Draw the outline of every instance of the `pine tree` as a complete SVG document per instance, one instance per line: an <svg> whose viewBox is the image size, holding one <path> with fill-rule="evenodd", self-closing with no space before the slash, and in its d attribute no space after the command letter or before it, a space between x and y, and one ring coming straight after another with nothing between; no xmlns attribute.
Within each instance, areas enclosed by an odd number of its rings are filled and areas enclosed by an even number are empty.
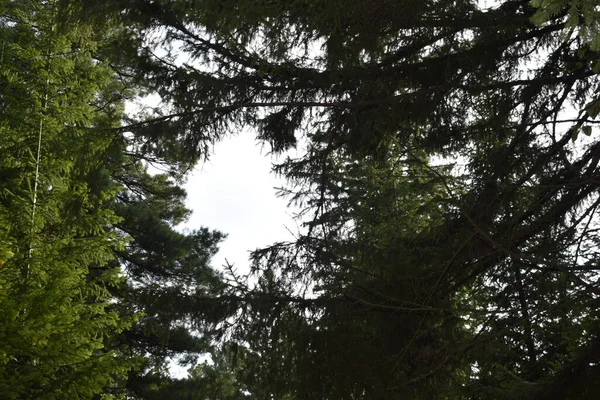
<svg viewBox="0 0 600 400"><path fill-rule="evenodd" d="M245 124L259 127L259 137L270 143L276 152L290 148L300 136L310 147L305 158L287 164L282 172L300 184L298 198L317 216L297 243L257 252L258 291L241 287L237 297L252 329L241 334L256 371L279 371L254 388L259 395L319 398L356 398L385 387L396 387L389 396L486 397L548 397L581 398L594 395L585 383L596 382L598 356L596 258L598 143L594 136L598 105L598 13L593 2L513 0L485 9L470 1L366 2L305 1L149 2L141 0L125 10L143 29L137 33L159 32L157 44L174 46L166 57L156 57L150 42L140 51L134 75L162 96L171 109L153 119L133 123L129 128L152 143L179 140L189 157L202 155L206 145ZM412 314L391 301L415 302L425 309L422 325L402 324L410 347L401 352L365 358L367 372L358 377L344 368L340 356L319 361L328 372L321 388L303 374L313 366L302 352L318 332L346 332L345 336L330 338L330 346L346 347L367 337L382 338L394 324L352 325L357 330L338 328L363 316L360 298L376 305L364 318L376 320L377 305L395 305L398 314ZM368 181L360 180L369 208L359 196L350 196L348 179L333 178L341 171L352 173L347 163L384 163L399 159L394 151L422 166L406 168L406 174L367 191ZM364 284L364 277L339 273L366 263L372 268L395 265L383 292L357 296L351 289ZM425 329L447 351L436 365L424 361L412 370L405 354L423 355L433 346L418 333ZM379 193L392 190L405 194L403 207L394 209ZM352 248L342 246L350 237L335 237L345 223L362 230L352 231ZM439 392L421 392L418 386L440 374ZM423 285L417 292L407 291L398 277L404 274ZM350 309L327 320L328 306L341 303ZM302 278L315 296L299 296L296 285ZM362 177L377 182L378 172L357 168ZM386 365L392 359L398 364L380 376L376 366ZM456 164L453 169L430 168L441 160ZM424 175L437 196L429 197L420 176ZM185 64L175 62L176 51L191 56ZM378 376L392 377L384 384L374 381ZM160 136L176 128L178 136ZM360 300L338 299L349 293ZM324 345L313 355L328 354Z"/></svg>
<svg viewBox="0 0 600 400"><path fill-rule="evenodd" d="M225 400L245 400L253 398L244 385L239 382L237 375L242 368L240 363L232 363L232 351L226 347L221 349L211 351L211 360L199 364L190 370L188 377L184 379L172 379L168 380L158 374L146 376L142 384L137 388L140 398L148 400L170 398L192 400L214 399Z"/></svg>
<svg viewBox="0 0 600 400"><path fill-rule="evenodd" d="M453 311L453 297L443 292L444 286L436 274L437 267L447 256L445 248L436 246L441 239L437 232L450 203L444 188L437 180L437 174L445 168L429 166L422 156L410 151L410 145L395 143L382 160L357 158L343 151L331 151L324 156L319 171L310 170L314 165L306 163L303 170L292 159L282 167L297 185L295 199L304 201L311 218L307 232L292 243L279 243L253 254L254 267L260 277L259 285L247 294L248 303L237 323L234 336L240 343L244 368L239 377L256 397L267 398L430 398L460 379L461 365L457 360L442 362L456 352L456 341L466 337L461 319Z"/></svg>
<svg viewBox="0 0 600 400"><path fill-rule="evenodd" d="M0 313L2 320L0 332L0 388L3 398L18 399L90 398L112 386L134 366L134 361L103 348L105 341L131 324L132 318L122 318L110 309L111 289L121 281L119 268L105 268L101 274L91 275L91 269L108 265L113 258L113 252L126 244L111 227L120 220L106 205L116 194L115 186L98 178L106 164L115 133L102 127L121 123L115 113L121 102L104 96L115 83L109 65L92 58L98 44L93 28L72 16L72 5L60 2L26 2L4 1L0 6L0 65L0 97L2 105L0 159L0 212L3 264L0 273Z"/></svg>
<svg viewBox="0 0 600 400"><path fill-rule="evenodd" d="M223 286L220 275L210 267L209 262L217 250L217 245L224 236L220 233L203 228L189 232L178 232L175 227L186 219L190 211L184 207L185 191L166 174L151 175L138 160L114 170L112 178L127 188L118 194L111 208L123 219L114 226L129 241L126 247L118 249L115 253L127 276L127 282L113 293L118 300L118 308L121 314L127 315L144 314L129 330L122 333L112 346L126 353L132 353L144 360L141 370L131 373L126 384L129 394L147 398L155 388L173 385L168 369L169 361L176 361L181 365L194 366L199 356L208 354L211 350L213 335L218 334L219 323L231 312L224 308L216 308L211 298L219 294L219 288Z"/></svg>
<svg viewBox="0 0 600 400"><path fill-rule="evenodd" d="M154 139L152 130L136 135L121 126L126 119L124 103L137 92L125 55L120 53L121 40L129 37L119 13L111 4L97 5L94 13L88 13L91 4L67 1L18 3L9 1L1 4L1 99L0 192L0 273L2 325L0 332L0 388L5 398L80 398L136 396L151 394L155 387L169 387L178 383L169 378L167 363L174 359L185 365L195 365L198 356L211 351L211 338L219 333L220 324L233 311L212 300L223 286L220 275L208 266L223 235L205 228L183 233L174 228L190 214L184 206L185 191L180 188L184 172L197 157L185 158L179 140ZM148 163L163 165L169 173L149 174Z"/></svg>

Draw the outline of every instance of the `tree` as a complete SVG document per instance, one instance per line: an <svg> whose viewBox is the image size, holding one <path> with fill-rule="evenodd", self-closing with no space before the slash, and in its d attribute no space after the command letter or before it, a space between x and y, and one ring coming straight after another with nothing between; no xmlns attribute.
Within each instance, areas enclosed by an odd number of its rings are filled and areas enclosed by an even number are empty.
<svg viewBox="0 0 600 400"><path fill-rule="evenodd" d="M167 397L185 400L205 399L226 400L244 400L252 398L250 394L237 378L237 374L241 371L242 367L239 363L232 364L232 350L226 347L219 350L211 350L211 361L205 361L195 366L190 372L186 379L172 379L168 380L159 375L147 376L143 385L139 387L141 398L150 400L155 399L162 399Z"/></svg>
<svg viewBox="0 0 600 400"><path fill-rule="evenodd" d="M210 298L218 295L218 289L223 285L220 275L208 265L211 258L216 252L218 242L224 238L223 234L203 228L190 232L178 232L174 228L190 214L184 206L185 192L165 174L150 175L138 160L114 170L112 177L126 188L116 198L111 208L123 219L114 226L123 236L128 238L128 245L115 253L127 276L127 282L114 292L118 301L120 313L124 315L144 314L131 328L123 333L113 345L125 353L132 353L145 360L142 369L131 373L126 384L130 394L146 398L152 394L152 387L173 385L168 368L169 361L176 361L182 365L194 366L200 356L211 352L213 336L218 334L218 325L227 315L227 308L216 308Z"/></svg>
<svg viewBox="0 0 600 400"><path fill-rule="evenodd" d="M187 2L183 1L139 2L124 10L144 28L137 35L155 32L156 43L147 42L137 58L136 77L161 95L171 109L153 119L132 123L129 128L157 144L165 138L160 132L177 129L182 151L199 157L207 144L246 123L259 127L259 137L269 142L277 153L291 147L301 135L309 149L305 157L288 163L280 170L298 184L296 200L305 202L315 217L296 244L275 246L255 254L255 269L261 280L257 288L239 288L240 312L255 329L240 335L256 371L278 371L254 389L256 393L282 397L355 398L393 387L390 397L489 397L518 396L536 398L561 393L566 398L591 397L590 388L574 378L595 383L598 357L596 258L597 169L600 145L593 136L598 109L597 11L592 2L514 0L486 9L470 1L381 2L275 1ZM421 362L412 371L407 352L368 354L364 374L352 374L339 351L321 365L329 372L320 387L305 373L315 366L302 347L332 333L325 343L344 348L368 338L384 338L395 322L377 321L380 307L393 305L414 357L440 343L439 363ZM348 177L354 164L384 165L400 158L407 169L375 189L368 184L381 174L361 168L360 193L376 200L366 209L360 196L351 196ZM383 269L389 263L392 274L376 284L350 269L364 266ZM405 194L403 208L390 207L395 196L379 196L392 188ZM423 323L403 323L415 313L401 304L420 304ZM153 45L172 45L172 51L162 58L155 55ZM426 382L439 374L442 384L423 393ZM398 276L422 284L411 294ZM191 56L184 64L174 59L176 51ZM302 296L296 284L304 278L308 295ZM333 304L346 306L344 312L328 314ZM366 280L369 293L354 293ZM436 168L442 159L455 168ZM361 299L374 305L367 313ZM323 345L314 354L330 354ZM425 195L432 186L438 197ZM399 366L380 371L394 361ZM428 204L424 211L414 204Z"/></svg>
<svg viewBox="0 0 600 400"><path fill-rule="evenodd" d="M167 367L170 358L192 366L199 355L210 351L211 321L221 321L226 310L214 308L209 296L220 284L220 276L207 265L223 235L204 228L183 234L173 229L190 214L184 206L185 192L179 187L184 171L191 161L179 157L179 144L155 146L120 128L126 118L124 102L136 93L135 82L122 70L128 68L114 48L127 35L115 10L100 7L97 13L87 14L78 2L32 3L4 2L2 12L2 136L2 206L0 210L1 229L2 295L0 306L3 313L0 384L6 398L91 398L100 394L116 397L148 393L154 379L170 386ZM149 174L148 162L166 165L168 174Z"/></svg>
<svg viewBox="0 0 600 400"><path fill-rule="evenodd" d="M257 397L268 398L429 398L449 389L450 383L461 379L461 364L456 360L443 362L458 350L453 346L465 335L461 319L453 313L453 298L442 291L444 285L435 274L436 268L447 256L445 248L435 246L442 239L436 231L441 226L449 200L434 173L439 167L429 167L422 158L397 143L390 147L383 160L357 158L342 151L331 151L322 163L320 172L295 169L287 172L300 186L299 197L306 201L311 217L307 232L292 243L279 243L253 254L254 266L261 277L246 317L237 320L236 339L246 347L244 382ZM291 160L287 167L298 167Z"/></svg>
<svg viewBox="0 0 600 400"><path fill-rule="evenodd" d="M121 281L119 268L108 268L114 250L124 247L124 241L110 228L120 220L106 205L116 194L115 185L99 178L108 160L115 133L104 128L106 124L119 124L118 112L121 102L105 96L111 87L118 86L108 65L92 57L99 40L92 27L72 17L74 3L4 1L0 6L0 65L0 99L2 110L0 121L0 157L1 183L0 212L3 265L0 271L0 312L2 320L0 332L0 387L5 399L91 398L111 386L135 365L133 360L104 348L104 342L130 325L134 318L122 318L110 309L111 289ZM89 271L102 267L102 273L94 275Z"/></svg>

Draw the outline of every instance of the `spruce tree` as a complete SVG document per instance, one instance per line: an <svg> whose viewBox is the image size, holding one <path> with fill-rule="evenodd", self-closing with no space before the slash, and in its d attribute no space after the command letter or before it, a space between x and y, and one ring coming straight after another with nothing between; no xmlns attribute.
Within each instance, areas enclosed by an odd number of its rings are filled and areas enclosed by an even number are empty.
<svg viewBox="0 0 600 400"><path fill-rule="evenodd" d="M217 245L224 236L219 232L203 228L187 232L180 232L176 228L191 212L184 207L185 192L179 185L165 174L151 175L140 161L134 161L114 171L112 176L115 181L121 183L124 189L117 196L111 207L121 219L114 227L127 241L127 246L116 250L115 254L126 275L126 282L114 292L119 312L124 315L143 314L130 329L122 333L112 345L126 353L133 354L143 359L142 369L130 374L126 385L129 395L149 398L155 390L172 385L168 362L176 362L183 366L193 367L198 361L199 356L208 354L211 350L213 337L218 334L219 325L229 312L225 307L218 308L211 298L219 295L219 288L223 286L220 274L210 267L210 260L217 250Z"/></svg>
<svg viewBox="0 0 600 400"><path fill-rule="evenodd" d="M0 96L2 107L0 122L0 176L0 209L2 253L0 312L2 320L0 334L0 390L4 399L92 398L112 386L134 366L133 360L103 348L105 341L131 324L133 318L122 318L110 309L111 291L122 279L118 268L106 268L99 274L90 274L91 269L107 266L113 258L113 252L126 244L112 228L120 219L106 204L116 195L115 185L101 178L114 138L114 132L102 128L120 123L116 110L121 102L104 96L115 83L109 65L92 57L99 43L92 27L72 17L74 5L61 2L26 2L4 1L0 7L0 65Z"/></svg>
<svg viewBox="0 0 600 400"><path fill-rule="evenodd" d="M180 1L148 2L140 0L124 11L139 24L138 36L155 32L156 43L147 42L137 55L134 75L161 96L170 109L150 120L135 122L129 128L155 143L176 138L186 154L202 156L207 144L246 124L258 127L258 133L277 153L295 145L299 138L309 146L305 157L285 164L282 170L294 185L292 195L315 216L297 243L256 252L254 269L261 280L255 289L239 287L240 321L239 345L249 347L245 356L260 380L255 393L284 398L359 398L387 387L387 398L473 397L579 398L592 397L598 362L596 232L598 143L594 135L598 112L598 12L594 2L512 0L485 9L472 1L355 2L317 1ZM399 323L402 351L386 353L383 343L363 359L365 374L355 374L342 366L358 366L358 359L345 364L344 349L380 339L402 318L420 323ZM375 171L359 168L363 197L350 195L352 181L337 174L351 174L353 164L384 165L400 159L405 169L390 181L378 181ZM313 368L305 346L332 332L330 345L315 350L314 360L328 348L340 349L319 362L331 373L319 383L304 372ZM365 284L363 275L346 272L365 265L394 272L377 284L368 281L368 293L358 296L354 291ZM374 323L383 305L396 308L391 322ZM153 44L173 47L165 57L157 57ZM392 188L405 197L379 196ZM190 56L184 64L175 60L176 52ZM298 292L298 283L305 283L308 297ZM414 315L414 302L421 307L422 318ZM344 309L328 319L330 307ZM399 209L389 205L390 198L401 203ZM176 128L178 136L160 136ZM380 182L377 189L369 188L369 182ZM392 364L384 374L376 370ZM363 301L373 304L367 313Z"/></svg>
<svg viewBox="0 0 600 400"><path fill-rule="evenodd" d="M220 275L208 266L223 235L205 228L183 233L175 229L191 212L184 207L185 191L181 189L184 173L198 157L184 155L182 142L158 137L153 130L134 131L121 127L128 120L124 104L138 93L124 49L136 52L136 44L124 27L118 7L67 1L26 3L7 1L0 6L1 79L0 212L0 273L2 324L0 332L0 388L5 398L120 398L124 396L146 398L159 388L175 385L166 366L174 359L183 365L195 365L198 357L211 351L211 340L232 310L212 300L223 286ZM149 164L165 167L166 174L149 174ZM120 47L125 39L132 47Z"/></svg>

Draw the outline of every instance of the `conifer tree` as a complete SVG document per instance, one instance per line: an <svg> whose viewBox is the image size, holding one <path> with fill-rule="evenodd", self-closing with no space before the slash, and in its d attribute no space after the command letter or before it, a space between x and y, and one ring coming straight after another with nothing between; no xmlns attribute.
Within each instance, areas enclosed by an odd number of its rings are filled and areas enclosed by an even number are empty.
<svg viewBox="0 0 600 400"><path fill-rule="evenodd" d="M106 205L117 193L116 186L102 177L115 138L114 131L103 128L119 124L121 100L105 96L118 85L108 64L93 58L99 39L92 27L71 16L78 6L73 3L4 1L0 6L0 99L2 110L0 118L0 197L1 242L3 257L0 273L0 313L2 320L0 331L0 390L4 399L92 398L112 386L134 366L134 360L103 348L105 341L131 324L133 318L122 318L110 309L111 289L121 281L119 268L106 268L99 274L91 274L91 269L107 266L113 258L113 252L126 244L112 227L120 218Z"/></svg>
<svg viewBox="0 0 600 400"><path fill-rule="evenodd" d="M165 174L151 175L139 160L115 170L112 176L115 181L121 183L125 189L117 195L112 208L121 219L114 227L128 240L126 247L117 250L115 254L127 277L126 282L114 292L120 312L124 315L142 314L141 318L128 330L122 333L112 345L126 353L132 353L144 360L141 370L130 373L126 386L130 395L146 398L159 388L173 385L168 367L170 362L176 362L183 366L193 367L201 356L211 352L213 335L218 333L218 325L228 314L226 308L217 309L211 298L219 295L218 289L223 286L220 275L210 267L210 260L217 250L217 245L224 236L220 233L203 228L188 232L179 232L176 228L191 212L184 207L185 191L175 182Z"/></svg>
<svg viewBox="0 0 600 400"><path fill-rule="evenodd" d="M282 170L297 185L297 200L316 216L298 242L255 253L258 288L239 288L241 340L250 376L259 377L256 395L303 398L360 398L388 387L386 398L424 397L523 398L591 398L598 373L599 336L597 330L597 181L600 143L595 138L598 110L598 12L594 2L509 0L488 8L472 1L349 2L323 1L139 1L124 10L144 28L137 34L156 32L157 44L173 48L166 56L158 57L149 41L137 56L136 77L158 92L171 109L151 120L132 124L131 129L157 143L166 138L160 134L177 128L182 149L197 156L213 141L245 124L259 127L259 138L269 142L277 153L291 147L300 138L309 145L306 157L285 164ZM353 173L352 164L382 165L400 159L406 169L376 189L369 188L380 174L360 167L362 198L350 195L351 180L336 175ZM368 358L343 352L353 344L379 340L401 319L418 321L412 302L420 305L423 323L398 323L403 344L377 345ZM390 282L368 283L368 293L359 296L353 291L364 285L365 276L345 272L363 266L368 259L370 268L391 268ZM318 383L305 372L314 367L305 347L330 333L330 341L313 354L331 374ZM389 323L373 323L385 305L396 308ZM365 373L355 375L343 366L356 366L362 361ZM405 197L378 196L393 187ZM304 279L309 296L300 295L297 284ZM184 64L175 60L176 52L190 56ZM402 346L395 354L381 350ZM390 209L389 199L403 206ZM336 236L349 226L356 230ZM376 369L392 364L384 374ZM366 312L363 300L374 305ZM342 354L355 360L345 363Z"/></svg>
<svg viewBox="0 0 600 400"><path fill-rule="evenodd" d="M220 276L208 266L223 235L204 228L189 232L178 232L175 227L190 215L184 205L185 191L180 188L185 171L198 157L186 158L181 141L155 138L156 133L121 128L126 119L124 101L133 98L136 87L123 49L137 50L135 41L121 48L122 40L130 40L117 7L68 1L26 3L7 1L0 4L1 79L0 156L0 273L2 325L0 332L0 388L5 398L93 398L101 394L113 398L151 395L153 388L177 384L169 377L168 363L174 359L184 365L194 365L198 356L211 351L211 338L218 333L217 326L232 312L211 300L222 284ZM165 167L166 174L149 174L148 163Z"/></svg>

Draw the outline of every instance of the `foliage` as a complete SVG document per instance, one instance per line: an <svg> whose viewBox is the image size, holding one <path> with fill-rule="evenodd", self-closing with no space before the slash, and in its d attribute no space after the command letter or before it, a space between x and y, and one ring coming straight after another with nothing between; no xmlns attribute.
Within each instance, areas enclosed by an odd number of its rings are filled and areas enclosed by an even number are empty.
<svg viewBox="0 0 600 400"><path fill-rule="evenodd" d="M128 245L115 253L127 276L127 282L116 291L120 313L127 315L138 313L144 314L131 329L121 334L114 346L124 351L145 359L143 367L139 372L131 373L126 386L132 394L147 398L147 387L162 379L162 384L170 385L168 363L174 359L181 365L195 365L199 356L210 351L212 337L218 324L224 317L225 308L217 309L210 298L217 295L216 288L222 287L219 274L209 267L209 261L217 250L217 244L224 236L220 233L203 228L189 232L177 232L174 227L185 219L190 212L184 207L185 191L164 174L150 175L140 162L133 162L113 172L112 177L127 188L118 195L111 208L122 220L114 226L128 241Z"/></svg>
<svg viewBox="0 0 600 400"><path fill-rule="evenodd" d="M223 235L204 228L182 234L174 228L190 215L184 206L185 192L180 186L184 168L188 168L189 160L179 165L177 147L144 145L144 140L120 127L126 119L124 101L136 94L135 82L118 68L126 66L115 50L126 36L117 12L109 7L98 7L99 14L86 14L86 3L59 1L48 3L5 2L2 6L2 118L0 125L3 140L2 151L1 263L2 313L0 385L5 398L93 398L101 393L107 398L131 397L148 390L138 386L158 377L169 385L168 364L173 358L184 364L194 364L198 356L209 351L211 328L223 319L221 311L208 300L221 278L207 266ZM165 164L168 174L149 174L148 161Z"/></svg>
<svg viewBox="0 0 600 400"><path fill-rule="evenodd" d="M3 264L0 273L0 313L2 320L0 332L0 388L3 398L20 399L91 398L113 384L134 366L134 361L105 349L104 342L113 335L124 330L133 322L133 318L121 317L110 309L111 289L121 282L120 269L106 267L113 258L112 253L126 244L111 228L120 218L105 205L116 195L115 185L96 179L105 167L114 138L113 132L101 128L107 124L119 124L115 101L106 95L114 84L109 66L92 58L97 42L88 26L68 17L70 10L57 3L4 1L0 6L1 40L0 96L2 115L0 119L0 176L0 212ZM92 276L90 270L99 267L105 268L102 273Z"/></svg>
<svg viewBox="0 0 600 400"><path fill-rule="evenodd" d="M82 2L14 2L1 2L0 144L0 297L0 387L8 398L89 398L99 393L157 399L171 392L181 397L309 399L398 398L593 398L600 357L598 322L598 169L600 144L595 136L599 104L598 10L594 1L506 0L489 9L469 0L370 1L186 0ZM277 243L253 254L250 281L230 271L224 276L208 267L222 234L205 229L181 233L174 228L187 217L181 183L186 170L208 154L210 144L249 124L277 154L300 144L306 152L275 167L290 183L282 193L298 206L306 227L292 243ZM122 105L134 89L161 97L162 106L125 117ZM187 380L169 379L166 368L169 358L190 366L208 352L213 360L195 367ZM150 174L147 163L164 167L164 173ZM139 370L132 371L132 359L142 360Z"/></svg>
<svg viewBox="0 0 600 400"><path fill-rule="evenodd" d="M137 59L136 78L157 90L169 108L159 117L131 127L177 128L186 151L201 156L209 143L246 124L259 127L259 136L279 152L299 143L306 143L306 155L283 164L279 170L290 180L290 198L306 211L307 229L294 244L277 244L254 255L254 272L260 283L254 288L240 283L236 293L240 309L231 338L245 349L243 381L260 398L375 398L548 397L581 398L592 396L588 384L596 381L598 356L596 255L597 203L596 179L600 144L595 137L598 97L597 7L591 2L512 0L487 9L471 1L370 2L233 0L226 2L204 1L137 2L124 10L144 28L137 34L154 35L155 41L146 41ZM155 57L156 45L172 47L164 57ZM182 52L190 59L180 63Z"/></svg>

